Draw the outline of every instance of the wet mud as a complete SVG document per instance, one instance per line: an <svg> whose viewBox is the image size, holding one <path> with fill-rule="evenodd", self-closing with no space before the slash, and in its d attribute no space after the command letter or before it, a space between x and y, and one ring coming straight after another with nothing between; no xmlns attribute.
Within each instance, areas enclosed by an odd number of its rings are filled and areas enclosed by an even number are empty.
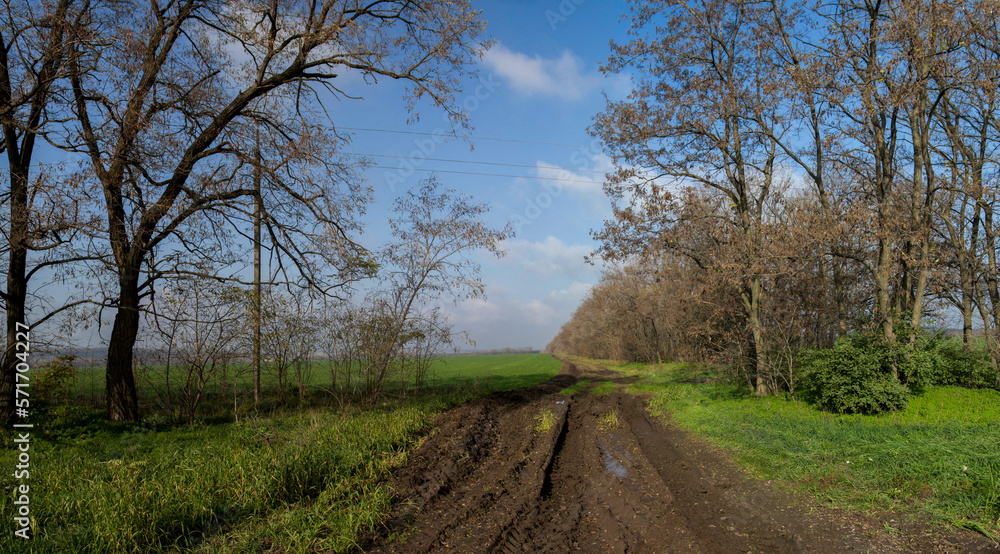
<svg viewBox="0 0 1000 554"><path fill-rule="evenodd" d="M624 393L624 382L605 369L565 363L561 374L539 386L489 395L442 414L430 436L392 477L397 500L392 516L376 536L365 537L360 545L364 551L411 553L448 552L646 552L764 552L1000 552L992 541L962 530L837 510L746 476L722 453L680 429L648 416L644 397ZM594 394L588 390L607 379L618 383L618 393ZM558 393L584 377L592 382L589 388L571 396Z"/></svg>

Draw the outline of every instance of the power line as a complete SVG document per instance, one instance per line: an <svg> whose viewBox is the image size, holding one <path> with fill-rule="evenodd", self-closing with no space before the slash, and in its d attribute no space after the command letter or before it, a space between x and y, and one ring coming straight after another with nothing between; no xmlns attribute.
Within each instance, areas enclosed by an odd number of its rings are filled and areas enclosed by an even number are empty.
<svg viewBox="0 0 1000 554"><path fill-rule="evenodd" d="M469 136L468 139L507 142L535 144L570 147L578 148L598 149L597 146L551 142L517 139L473 136ZM348 127L339 127L339 129L357 131L403 134L430 136L440 136L440 133L434 133L422 132L366 128Z"/></svg>
<svg viewBox="0 0 1000 554"><path fill-rule="evenodd" d="M540 167L536 165L515 164L495 162L434 158L421 157L419 160L424 161L432 161L467 164L486 165L509 167L538 169ZM371 157L401 159L413 159L413 156L388 155L357 153L346 153L349 155L353 155ZM603 175L607 173L599 170L573 169L575 170L565 170L577 173L591 173ZM551 169L563 169L554 166Z"/></svg>
<svg viewBox="0 0 1000 554"><path fill-rule="evenodd" d="M46 167L58 166L68 164L77 164L82 165L91 162L87 158L82 160L65 160L57 162L34 162L28 167L35 169ZM9 164L4 163L0 168L7 169L9 168Z"/></svg>
<svg viewBox="0 0 1000 554"><path fill-rule="evenodd" d="M372 165L373 168L405 171L409 170L439 173L509 178L520 178L552 181L582 183L595 183L592 180L534 176L460 171L429 168L407 168L396 166ZM423 158L423 160L484 165L530 168L537 169L537 165L509 164L494 162L468 161L433 158ZM87 163L83 160L64 162L37 162L31 167L46 167L60 165L64 163ZM372 154L348 153L348 155L403 159L410 159L406 156L382 155ZM571 170L555 167L550 168L572 173L577 172L584 172L604 175L605 172L594 170Z"/></svg>
<svg viewBox="0 0 1000 554"><path fill-rule="evenodd" d="M568 182L595 184L596 181L579 179L569 179L549 177L536 177L524 175L515 175L457 171L436 169L418 168L405 168L405 170L420 171L436 173L443 173L469 175L498 177L531 179L542 180ZM373 168L400 170L404 168L390 166L374 165Z"/></svg>

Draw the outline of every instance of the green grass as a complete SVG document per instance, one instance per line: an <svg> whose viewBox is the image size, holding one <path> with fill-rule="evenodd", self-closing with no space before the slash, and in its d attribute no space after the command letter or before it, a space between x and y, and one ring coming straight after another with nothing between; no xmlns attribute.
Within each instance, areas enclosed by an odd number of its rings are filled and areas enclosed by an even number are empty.
<svg viewBox="0 0 1000 554"><path fill-rule="evenodd" d="M634 393L651 393L649 404L652 414L667 418L735 454L737 460L763 478L784 480L834 503L869 510L898 510L921 513L969 527L978 526L995 534L1000 526L1000 393L992 390L973 390L956 387L934 387L912 398L906 410L880 416L836 415L821 411L809 404L788 398L751 396L743 389L712 381L716 376L711 368L695 368L676 363L639 369L630 366L621 370L640 379L627 390Z"/></svg>
<svg viewBox="0 0 1000 554"><path fill-rule="evenodd" d="M542 383L558 373L562 364L547 354L509 354L442 357L434 359L423 387L433 390L447 390L473 387L488 391L513 389ZM311 361L303 372L306 394L300 399L294 370L288 370L283 403L278 400L276 375L266 363L261 375L262 402L254 407L250 400L250 411L256 414L269 414L322 406L328 403L331 378L328 362L324 360ZM240 417L247 415L244 408L252 397L251 375L247 364L232 364L228 367L223 390L221 375L207 383L196 415L204 421L234 420L234 398L239 405ZM163 365L136 368L136 380L141 414L165 411L169 397L177 417L184 419L185 415L178 403L178 388L184 383L181 368L172 368L170 377L173 395L168 397ZM75 401L99 406L103 401L104 367L80 367L73 385ZM390 396L403 395L397 379L388 379L382 390ZM407 380L407 392L413 384Z"/></svg>
<svg viewBox="0 0 1000 554"><path fill-rule="evenodd" d="M590 392L595 395L608 394L614 393L616 390L616 386L614 382L608 381L604 381L594 387Z"/></svg>
<svg viewBox="0 0 1000 554"><path fill-rule="evenodd" d="M572 385L561 390L560 394L566 395L570 395L575 394L579 392L591 382L588 380L584 379L578 381Z"/></svg>
<svg viewBox="0 0 1000 554"><path fill-rule="evenodd" d="M428 376L426 386L433 388L450 387L463 387L473 384L485 384L497 390L508 390L542 383L557 374L563 364L547 354L503 354L489 355L448 356L435 358ZM80 367L74 386L74 394L84 397L100 397L104 392L104 367ZM136 368L136 382L141 396L151 397L166 386L164 370L165 366L155 365ZM329 362L322 360L311 361L303 373L308 387L315 389L329 386L330 380ZM229 365L226 378L230 388L234 381L241 390L250 390L251 380L249 365L240 363ZM262 388L274 387L278 384L276 374L266 362L262 367L261 376ZM171 371L171 379L175 387L180 385L183 375L181 367L174 367ZM206 386L206 394L217 394L220 390L220 383L213 379ZM289 387L294 388L296 384L295 370L289 369L286 380Z"/></svg>
<svg viewBox="0 0 1000 554"><path fill-rule="evenodd" d="M545 381L557 372L561 364L546 355L476 356L474 360L448 358L434 388L416 396L386 401L371 409L316 408L226 423L175 426L155 415L138 424L105 423L99 410L82 406L55 408L35 419L31 447L31 506L35 538L30 544L32 552L282 551L344 551L355 547L358 534L377 527L391 504L391 494L378 480L406 460L434 416L444 409L486 392ZM14 512L12 471L0 473L0 517L11 523ZM3 434L0 467L13 468L17 454L9 434ZM25 552L24 544L7 537L0 543L0 552Z"/></svg>
<svg viewBox="0 0 1000 554"><path fill-rule="evenodd" d="M260 518L293 503L309 500L337 510L339 516L331 518L326 545L339 551L351 545L356 533L377 524L378 508L384 506L388 492L374 485L374 478L386 472L405 456L417 433L441 405L440 400L427 400L388 410L356 412L347 417L332 412L316 413L206 428L190 427L162 430L137 425L123 432L103 431L71 443L36 440L32 445L32 512L37 533L31 545L34 552L112 552L147 551L194 546L201 539L237 523ZM0 513L9 522L14 509L7 494L0 505ZM2 550L15 552L19 545L11 541ZM5 451L2 464L11 466L11 459ZM3 488L11 489L9 479Z"/></svg>
<svg viewBox="0 0 1000 554"><path fill-rule="evenodd" d="M472 385L484 385L496 390L510 390L542 383L556 375L563 364L548 354L511 354L507 355L462 356L438 358L433 366L432 375L428 382L429 387L462 387Z"/></svg>

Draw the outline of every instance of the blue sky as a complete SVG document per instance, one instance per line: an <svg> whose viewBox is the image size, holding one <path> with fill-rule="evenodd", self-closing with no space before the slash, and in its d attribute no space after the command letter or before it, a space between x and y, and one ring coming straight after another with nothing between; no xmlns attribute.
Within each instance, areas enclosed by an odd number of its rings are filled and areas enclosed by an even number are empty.
<svg viewBox="0 0 1000 554"><path fill-rule="evenodd" d="M373 246L386 239L385 220L392 199L436 170L439 181L491 205L490 220L497 228L511 220L518 233L507 245L507 256L499 260L486 253L477 254L488 297L445 306L457 330L468 330L476 349L524 346L545 347L600 276L601 270L582 259L596 247L589 235L612 212L601 186L604 172L612 167L585 130L594 115L604 108L603 94L619 99L630 91L630 79L624 75L605 77L597 69L609 54L609 39L625 40L624 3L589 0L555 0L543 1L493 0L474 3L488 23L488 35L497 42L477 67L479 77L468 81L460 101L472 119L471 140L435 140L434 134L450 129L441 112L428 105L419 105L420 121L408 125L400 84L380 82L376 87L359 83L344 85L349 91L364 96L362 101L345 100L331 105L331 115L338 128L350 128L353 135L351 149L358 154L398 157L373 157L376 166L366 176L375 189L376 203L368 213L364 244ZM520 177L472 175L447 172L487 173Z"/></svg>
<svg viewBox="0 0 1000 554"><path fill-rule="evenodd" d="M409 124L401 83L386 80L365 84L358 74L342 74L337 85L356 99L331 100L325 104L334 126L352 135L349 151L370 156L377 166L365 174L375 193L375 204L368 209L361 244L375 248L388 239L387 220L393 199L436 171L439 182L490 205L489 221L497 228L513 222L517 236L506 244L507 255L499 260L486 252L474 253L481 266L488 297L443 305L457 331L467 331L475 346L461 345L465 350L528 346L544 348L601 276L601 269L583 260L596 246L589 236L612 211L602 189L603 173L612 167L585 129L605 104L603 93L616 100L630 92L629 76L603 76L597 67L609 57L609 40L626 40L625 3L590 0L472 0L488 23L487 36L497 42L474 68L479 75L467 79L459 101L471 119L470 139L435 140L435 135L452 129L444 113L428 103L418 104L419 120ZM102 340L92 328L79 331L76 340L92 346L108 339L111 313L106 313ZM45 150L40 159L47 163L83 157ZM60 298L60 284L45 290Z"/></svg>

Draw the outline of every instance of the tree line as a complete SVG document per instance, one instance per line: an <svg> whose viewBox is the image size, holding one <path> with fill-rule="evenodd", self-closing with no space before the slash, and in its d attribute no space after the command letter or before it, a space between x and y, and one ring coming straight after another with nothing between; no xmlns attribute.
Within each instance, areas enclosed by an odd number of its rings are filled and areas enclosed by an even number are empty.
<svg viewBox="0 0 1000 554"><path fill-rule="evenodd" d="M457 100L459 81L479 56L485 23L467 2L326 0L318 2L283 1L159 0L10 0L0 16L0 151L8 162L3 177L2 264L7 284L1 292L7 327L6 347L0 366L0 413L10 423L16 394L17 326L50 324L67 318L97 326L105 312L114 313L108 340L105 398L111 420L139 419L134 367L137 341L149 315L167 345L202 343L221 356L230 346L219 324L240 319L232 306L235 290L208 284L223 282L242 290L251 284L243 273L254 226L261 230L274 271L268 285L289 291L273 310L304 292L312 299L348 299L353 282L384 273L387 285L377 287L377 314L349 320L362 327L375 325L397 351L425 325L436 325L424 302L454 290L480 295L482 283L459 260L442 257L469 247L495 248L507 230L488 229L477 217L485 209L429 180L401 201L393 229L399 249L374 253L358 244L362 216L374 193L360 176L367 163L341 154L351 137L336 130L331 112L357 99L339 85L345 73L357 74L365 84L390 79L406 85L404 101L415 118L419 100L432 103L460 130L468 121ZM214 354L201 352L191 367L212 363ZM383 352L376 363L388 372L389 355ZM197 395L197 377L189 393Z"/></svg>
<svg viewBox="0 0 1000 554"><path fill-rule="evenodd" d="M965 349L985 353L994 370L1000 360L1000 270L997 263L997 153L1000 124L996 83L1000 73L1000 3L879 0L836 0L824 2L665 0L631 3L630 39L613 45L604 72L632 72L636 86L627 100L610 101L589 127L617 164L604 188L615 204L613 216L594 235L600 246L595 254L615 263L551 344L550 349L623 359L712 359L733 363L758 395L775 393L792 387L796 353L868 337L872 345L899 345L880 371L905 384L907 363L927 342L927 334L957 313ZM996 371L982 383L997 387Z"/></svg>

